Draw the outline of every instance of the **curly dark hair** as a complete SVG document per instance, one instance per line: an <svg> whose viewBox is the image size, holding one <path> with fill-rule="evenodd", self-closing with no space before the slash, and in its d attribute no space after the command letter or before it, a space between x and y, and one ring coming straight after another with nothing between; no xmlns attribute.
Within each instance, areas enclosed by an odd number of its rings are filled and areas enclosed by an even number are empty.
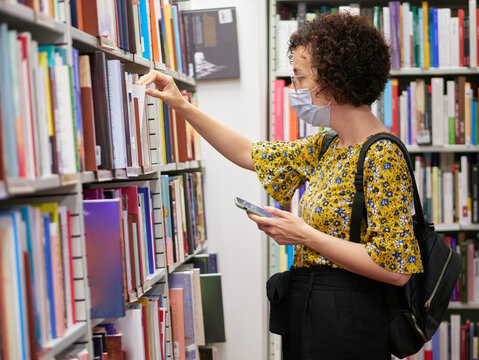
<svg viewBox="0 0 479 360"><path fill-rule="evenodd" d="M290 37L288 52L290 60L298 46L306 46L312 57L312 66L317 69L317 82L323 95L333 98L339 104L351 104L355 106L370 105L380 96L389 77L391 63L390 56L390 48L379 31L369 25L365 17L353 15L346 13L329 13L317 16L314 20L305 22L303 26Z"/></svg>

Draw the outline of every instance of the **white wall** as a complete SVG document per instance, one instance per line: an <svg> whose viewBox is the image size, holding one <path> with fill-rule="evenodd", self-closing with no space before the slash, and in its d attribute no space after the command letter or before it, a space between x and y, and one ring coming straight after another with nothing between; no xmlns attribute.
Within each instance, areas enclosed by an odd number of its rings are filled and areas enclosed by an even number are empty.
<svg viewBox="0 0 479 360"><path fill-rule="evenodd" d="M218 251L219 263L219 270L222 274L224 310L227 342L218 346L220 360L265 360L267 352L267 328L265 287L267 262L266 251L266 239L244 213L233 204L233 196L239 196L261 205L264 195L264 190L257 179L256 174L238 167L224 158L207 143L203 142L202 155L205 172L205 190L208 238L209 250ZM191 9L197 9L236 6L241 79L199 81L197 85L197 97L200 108L216 119L236 130L254 141L265 139L264 128L266 114L267 74L267 51L266 0L191 0Z"/></svg>

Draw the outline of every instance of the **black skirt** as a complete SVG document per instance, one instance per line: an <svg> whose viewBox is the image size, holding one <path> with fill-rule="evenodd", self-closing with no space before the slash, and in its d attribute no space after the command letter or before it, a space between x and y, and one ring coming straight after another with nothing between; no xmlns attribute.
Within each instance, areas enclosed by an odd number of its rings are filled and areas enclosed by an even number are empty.
<svg viewBox="0 0 479 360"><path fill-rule="evenodd" d="M283 360L314 360L318 359L333 360L377 360L392 359L388 343L389 321L389 309L384 294L384 284L352 273L345 270L321 266L311 268L291 269L289 285L282 302L281 317L283 319L281 327ZM275 311L272 306L271 312L279 311L277 306Z"/></svg>

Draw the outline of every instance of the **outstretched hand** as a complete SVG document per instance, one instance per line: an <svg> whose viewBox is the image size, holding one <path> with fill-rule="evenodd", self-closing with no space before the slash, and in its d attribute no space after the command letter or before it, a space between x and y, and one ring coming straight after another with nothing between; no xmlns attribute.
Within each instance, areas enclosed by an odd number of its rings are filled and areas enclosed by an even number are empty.
<svg viewBox="0 0 479 360"><path fill-rule="evenodd" d="M139 78L139 80L135 84L148 86L153 83L155 84L157 89L146 89L146 94L155 97L159 98L165 102L175 110L179 108L187 102L183 96L180 92L174 81L174 79L170 76L154 70L150 70L148 73Z"/></svg>
<svg viewBox="0 0 479 360"><path fill-rule="evenodd" d="M248 217L256 223L259 229L265 233L280 245L297 245L304 244L307 239L307 231L309 227L301 218L289 212L278 209L274 207L268 207L269 206L263 208L267 213L277 216L274 218L261 217L247 212Z"/></svg>

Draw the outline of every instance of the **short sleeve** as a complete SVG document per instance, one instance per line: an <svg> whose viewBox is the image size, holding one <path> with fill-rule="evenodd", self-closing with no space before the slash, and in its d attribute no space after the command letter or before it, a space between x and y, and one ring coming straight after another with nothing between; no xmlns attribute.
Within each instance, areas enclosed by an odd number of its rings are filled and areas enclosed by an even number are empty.
<svg viewBox="0 0 479 360"><path fill-rule="evenodd" d="M365 160L364 179L367 216L368 225L365 239L367 252L376 263L390 271L406 274L419 273L423 271L418 244L414 235L412 214L414 207L412 182L403 153L396 145L388 140L380 140L372 145Z"/></svg>
<svg viewBox="0 0 479 360"><path fill-rule="evenodd" d="M281 203L284 206L288 204L294 194L295 190L299 188L315 174L322 141L326 132L318 132L320 133L290 142L276 141L274 142L268 141L252 143L252 157L255 171L260 181L270 196Z"/></svg>

